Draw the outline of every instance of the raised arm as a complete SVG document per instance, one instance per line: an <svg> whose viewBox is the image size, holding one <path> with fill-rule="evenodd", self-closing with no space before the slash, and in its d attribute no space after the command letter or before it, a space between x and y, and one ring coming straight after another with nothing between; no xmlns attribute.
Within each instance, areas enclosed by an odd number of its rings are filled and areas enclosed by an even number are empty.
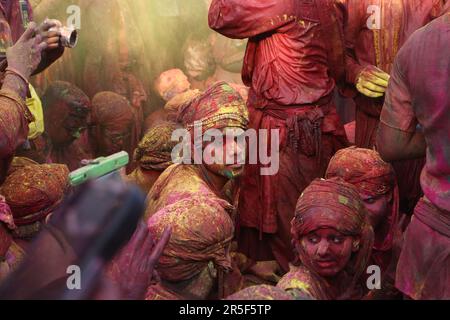
<svg viewBox="0 0 450 320"><path fill-rule="evenodd" d="M295 20L294 13L294 0L213 0L209 10L209 26L214 30L230 38L235 38L239 39L250 38L268 32L275 30Z"/></svg>

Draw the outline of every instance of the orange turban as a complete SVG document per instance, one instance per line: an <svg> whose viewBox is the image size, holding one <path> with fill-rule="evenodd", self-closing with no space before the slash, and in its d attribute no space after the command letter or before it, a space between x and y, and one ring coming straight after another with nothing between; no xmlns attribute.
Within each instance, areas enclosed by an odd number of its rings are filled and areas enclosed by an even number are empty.
<svg viewBox="0 0 450 320"><path fill-rule="evenodd" d="M31 165L20 168L15 171L10 175L0 189L0 193L5 197L6 201L11 209L14 219L16 226L28 225L43 219L50 213L55 210L62 200L65 193L69 186L68 181L69 170L66 165L52 164L46 164L42 165Z"/></svg>
<svg viewBox="0 0 450 320"><path fill-rule="evenodd" d="M229 255L229 250L234 234L234 225L229 215L220 204L213 200L199 196L195 196L177 202L162 209L148 219L148 227L155 238L159 239L167 227L172 226L172 235L159 261L159 271L162 278L166 280L176 282L190 279L203 271L212 261L216 268L226 271L231 270L231 259Z"/></svg>
<svg viewBox="0 0 450 320"><path fill-rule="evenodd" d="M172 151L179 141L172 141L172 134L177 128L177 124L170 122L162 122L157 125L148 131L139 144L134 154L134 161L136 161L139 166L145 170L155 170L162 171L172 165Z"/></svg>

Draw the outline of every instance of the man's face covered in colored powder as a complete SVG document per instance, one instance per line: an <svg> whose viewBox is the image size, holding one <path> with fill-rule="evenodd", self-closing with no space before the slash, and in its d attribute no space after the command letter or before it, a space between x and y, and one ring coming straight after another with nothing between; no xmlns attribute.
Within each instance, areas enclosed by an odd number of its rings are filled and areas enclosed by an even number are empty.
<svg viewBox="0 0 450 320"><path fill-rule="evenodd" d="M373 228L376 229L384 222L387 221L389 215L392 209L393 201L393 192L391 191L383 195L374 196L364 191L360 191L360 195L362 200L364 204L367 209L370 222Z"/></svg>
<svg viewBox="0 0 450 320"><path fill-rule="evenodd" d="M51 109L52 111L46 113L45 124L48 135L54 145L67 145L79 138L82 133L86 130L87 126L90 109L84 104L77 101L58 101Z"/></svg>
<svg viewBox="0 0 450 320"><path fill-rule="evenodd" d="M105 156L114 154L123 151L130 151L127 149L131 144L131 125L124 125L115 123L117 124L111 124L106 127L104 126L101 127L101 135L98 139L98 146L101 154Z"/></svg>
<svg viewBox="0 0 450 320"><path fill-rule="evenodd" d="M229 179L233 179L240 176L243 173L246 155L246 148L244 136L244 132L242 129L234 128L226 128L222 130L218 130L217 134L221 131L223 144L218 143L215 141L215 137L211 137L206 135L204 137L204 141L211 140L210 142L205 142L203 150L203 163L208 170L218 175L223 176Z"/></svg>
<svg viewBox="0 0 450 320"><path fill-rule="evenodd" d="M304 252L312 267L316 273L323 277L333 277L340 273L346 266L349 262L353 253L359 249L359 242L352 236L345 235L333 228L328 227L314 230L301 238L301 245Z"/></svg>

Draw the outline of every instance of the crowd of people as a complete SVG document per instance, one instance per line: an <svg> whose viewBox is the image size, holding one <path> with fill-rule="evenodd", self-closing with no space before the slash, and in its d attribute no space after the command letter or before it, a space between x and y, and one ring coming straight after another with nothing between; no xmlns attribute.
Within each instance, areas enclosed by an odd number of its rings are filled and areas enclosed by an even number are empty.
<svg viewBox="0 0 450 320"><path fill-rule="evenodd" d="M0 1L0 286L37 248L32 246L72 191L68 175L89 160L126 151L132 158L121 177L146 195L146 208L134 236L107 264L103 273L104 283L93 298L164 300L249 299L315 299L319 300L368 299L450 299L450 2L445 0L377 0L375 5L379 10L370 11L374 0L204 0L194 1L204 14L198 21L199 30L180 33L173 63L160 68L168 59L163 48L152 48L154 57L145 62L149 46L158 38L140 31L153 25L138 13L146 8L143 1L114 0L105 5L95 1ZM212 128L226 135L231 130L279 131L279 170L273 175L260 174L266 163L227 164L225 158L239 158L249 152L237 139L223 143L223 160L205 159L200 163L175 163L174 148L180 143L172 138L176 130L198 131L199 123L202 137ZM81 30L91 35L80 38L79 47L67 50L61 45L60 20L33 21L33 6L38 18L56 14L69 4L76 3L89 17ZM257 135L258 152L270 145L271 136ZM60 269L51 276L56 280L68 277ZM200 148L204 152L213 142L203 138ZM196 148L199 142L192 139L190 148ZM375 274L377 285L368 285Z"/></svg>

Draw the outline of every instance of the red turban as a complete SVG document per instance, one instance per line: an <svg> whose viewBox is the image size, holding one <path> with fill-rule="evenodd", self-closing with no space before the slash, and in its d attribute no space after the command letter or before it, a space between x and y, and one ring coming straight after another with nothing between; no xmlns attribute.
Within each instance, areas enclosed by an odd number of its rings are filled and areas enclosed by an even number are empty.
<svg viewBox="0 0 450 320"><path fill-rule="evenodd" d="M394 171L391 165L383 161L378 153L373 150L354 147L339 150L331 160L326 175L327 178L340 177L346 181L354 185L358 188L372 195L382 195L394 190L396 184Z"/></svg>
<svg viewBox="0 0 450 320"><path fill-rule="evenodd" d="M228 127L236 127L246 130L249 122L249 116L247 107L240 94L228 84L224 82L218 82L213 85L202 94L198 96L188 103L180 107L177 120L191 130L198 124L202 124L203 133L209 129L222 129Z"/></svg>
<svg viewBox="0 0 450 320"><path fill-rule="evenodd" d="M316 230L323 228L332 228L345 235L360 237L360 249L352 258L346 268L349 273L353 276L353 281L358 281L367 266L371 253L374 237L373 231L367 216L367 212L356 189L353 185L347 183L340 179L328 179L330 180L317 179L311 183L311 185L304 190L298 201L291 231L293 237L294 247L302 247L295 245L300 242L302 237ZM304 265L309 268L309 263L305 252L302 250L299 254L299 258ZM330 209L325 211L313 210L319 208Z"/></svg>
<svg viewBox="0 0 450 320"><path fill-rule="evenodd" d="M148 226L151 233L158 240L168 226L172 226L172 235L159 261L159 271L162 278L169 281L177 282L190 279L200 273L212 262L216 268L226 271L231 270L231 258L229 254L230 245L234 235L234 225L229 215L220 204L213 200L199 196L181 200L160 210L148 220Z"/></svg>
<svg viewBox="0 0 450 320"><path fill-rule="evenodd" d="M66 165L52 164L47 164L43 165L30 165L18 169L8 176L0 191L5 197L6 201L11 209L14 219L16 226L28 225L41 220L57 208L61 201L68 187L68 179L69 171Z"/></svg>
<svg viewBox="0 0 450 320"><path fill-rule="evenodd" d="M379 153L373 150L351 147L338 151L331 160L326 174L326 178L340 177L347 182L357 187L357 189L363 191L369 195L376 197L382 195L392 192L394 201L391 212L388 217L389 231L382 243L376 243L374 249L380 251L389 251L392 247L395 233L399 217L399 193L394 170L392 166L381 159Z"/></svg>
<svg viewBox="0 0 450 320"><path fill-rule="evenodd" d="M197 89L193 90L189 90L185 92L179 94L174 97L165 104L164 110L167 114L167 118L171 121L178 122L179 111L183 106L188 105L196 98L202 95L201 91Z"/></svg>

